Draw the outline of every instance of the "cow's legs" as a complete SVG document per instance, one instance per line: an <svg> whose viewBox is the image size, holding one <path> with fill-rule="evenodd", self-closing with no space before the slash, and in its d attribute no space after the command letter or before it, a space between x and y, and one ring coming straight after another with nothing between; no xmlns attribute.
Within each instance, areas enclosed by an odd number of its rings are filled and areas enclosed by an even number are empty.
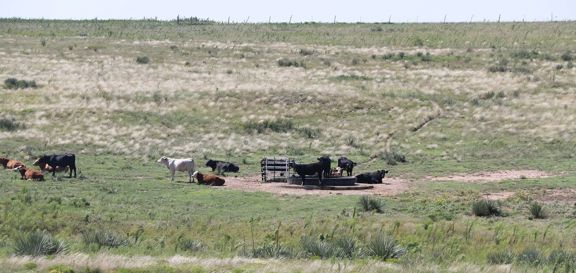
<svg viewBox="0 0 576 273"><path fill-rule="evenodd" d="M173 182L174 181L175 171L171 171L171 181Z"/></svg>

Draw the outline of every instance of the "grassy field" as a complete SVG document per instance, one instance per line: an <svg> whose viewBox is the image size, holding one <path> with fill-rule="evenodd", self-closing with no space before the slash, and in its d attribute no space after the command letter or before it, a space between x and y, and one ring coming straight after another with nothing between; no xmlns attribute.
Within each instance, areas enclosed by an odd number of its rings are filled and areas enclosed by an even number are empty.
<svg viewBox="0 0 576 273"><path fill-rule="evenodd" d="M68 21L0 19L0 156L20 159L29 165L38 154L73 151L78 157L79 179L59 176L40 183L19 180L16 173L0 170L0 272L282 272L574 272L576 268L576 186L575 158L576 154L576 71L573 67L576 22L440 24L200 24L151 21ZM337 158L343 154L359 163L357 171L388 169L392 178L408 180L409 190L396 195L368 197L380 204L383 212L364 211L359 196L279 195L222 188L208 188L185 182L182 176L172 184L165 169L153 162L162 155L195 158L202 166L208 158L224 159L240 164L242 177L257 175L262 156L286 155L307 163L324 154ZM35 257L17 254L18 244L36 231L63 243L63 252ZM511 177L489 182L470 182L449 177L506 170L537 170L547 175L542 177ZM507 194L495 203L501 217L477 217L472 206L489 195ZM546 214L537 214L537 206L542 206Z"/></svg>

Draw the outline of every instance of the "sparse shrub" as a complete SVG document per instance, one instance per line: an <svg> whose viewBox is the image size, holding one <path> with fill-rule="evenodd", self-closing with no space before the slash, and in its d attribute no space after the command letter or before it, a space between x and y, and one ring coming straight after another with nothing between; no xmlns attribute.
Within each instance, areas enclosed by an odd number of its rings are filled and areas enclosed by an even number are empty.
<svg viewBox="0 0 576 273"><path fill-rule="evenodd" d="M523 49L521 50L512 52L511 55L512 58L521 59L534 59L538 57L540 53L534 50L530 51Z"/></svg>
<svg viewBox="0 0 576 273"><path fill-rule="evenodd" d="M374 26L376 27L372 27L371 30L373 32L382 32L383 30L384 29L380 26Z"/></svg>
<svg viewBox="0 0 576 273"><path fill-rule="evenodd" d="M278 60L278 65L282 67L292 67L290 66L297 67L305 67L305 66L304 62L300 61L292 60L286 58L282 58Z"/></svg>
<svg viewBox="0 0 576 273"><path fill-rule="evenodd" d="M569 50L561 54L561 56L560 56L563 61L573 61L574 59L574 58L571 51Z"/></svg>
<svg viewBox="0 0 576 273"><path fill-rule="evenodd" d="M204 248L203 244L199 241L191 239L183 239L178 242L178 248L179 248L185 251L195 252L203 250Z"/></svg>
<svg viewBox="0 0 576 273"><path fill-rule="evenodd" d="M248 256L255 258L291 258L295 256L293 251L289 248L284 247L280 245L277 245L273 243L267 243L254 249Z"/></svg>
<svg viewBox="0 0 576 273"><path fill-rule="evenodd" d="M541 252L539 250L531 248L526 248L528 249L525 249L517 255L517 261L521 263L524 263L532 265L537 265L541 263L543 259Z"/></svg>
<svg viewBox="0 0 576 273"><path fill-rule="evenodd" d="M299 52L300 55L307 56L312 55L314 54L314 50L310 49L300 49Z"/></svg>
<svg viewBox="0 0 576 273"><path fill-rule="evenodd" d="M151 61L150 60L147 56L140 56L136 58L136 62L139 64L147 64Z"/></svg>
<svg viewBox="0 0 576 273"><path fill-rule="evenodd" d="M545 219L547 216L545 211L542 205L537 202L533 202L530 206L529 211L530 209L531 216L532 218L537 219Z"/></svg>
<svg viewBox="0 0 576 273"><path fill-rule="evenodd" d="M74 199L72 203L73 206L79 208L88 207L90 206L90 202L89 202L84 198L77 198L79 199Z"/></svg>
<svg viewBox="0 0 576 273"><path fill-rule="evenodd" d="M309 236L303 236L300 242L303 250L306 256L311 256L320 257L321 259L325 259L334 256L335 250L333 245L324 240L317 239Z"/></svg>
<svg viewBox="0 0 576 273"><path fill-rule="evenodd" d="M491 99L495 97L495 92L491 91L488 92L480 94L478 98L482 100L487 100Z"/></svg>
<svg viewBox="0 0 576 273"><path fill-rule="evenodd" d="M359 59L355 58L353 58L351 62L352 65L356 65L360 64L361 61Z"/></svg>
<svg viewBox="0 0 576 273"><path fill-rule="evenodd" d="M417 37L416 38L414 41L413 45L419 47L420 47L424 46L424 42L421 38Z"/></svg>
<svg viewBox="0 0 576 273"><path fill-rule="evenodd" d="M7 89L16 89L33 88L37 88L37 84L34 80L30 81L24 80L18 80L15 78L9 78L4 81L4 87Z"/></svg>
<svg viewBox="0 0 576 273"><path fill-rule="evenodd" d="M510 71L510 67L509 69L508 64L509 63L507 59L501 59L496 63L488 67L488 71L493 73L500 72L506 72Z"/></svg>
<svg viewBox="0 0 576 273"><path fill-rule="evenodd" d="M425 53L427 54L422 54L418 57L420 57L421 61L426 62L430 62L432 61L432 57L430 53L428 52Z"/></svg>
<svg viewBox="0 0 576 273"><path fill-rule="evenodd" d="M572 62L573 61L568 61L566 65L567 70L568 69L572 69L574 66Z"/></svg>
<svg viewBox="0 0 576 273"><path fill-rule="evenodd" d="M37 231L35 232L23 234L17 237L15 241L14 250L15 254L19 255L40 256L57 254L66 251L66 247L64 243L58 240L53 237L49 233Z"/></svg>
<svg viewBox="0 0 576 273"><path fill-rule="evenodd" d="M475 216L483 217L496 216L502 216L502 212L497 202L496 202L492 200L483 199L473 203L472 207L472 211Z"/></svg>
<svg viewBox="0 0 576 273"><path fill-rule="evenodd" d="M397 165L399 161L401 163L406 163L407 161L405 155L400 153L396 151L387 151L379 154L378 157L386 161L388 165Z"/></svg>
<svg viewBox="0 0 576 273"><path fill-rule="evenodd" d="M355 255L357 250L356 241L354 238L350 237L343 237L341 238L340 238L335 241L335 245L337 248L337 256L344 258L354 258Z"/></svg>
<svg viewBox="0 0 576 273"><path fill-rule="evenodd" d="M572 252L568 252L564 250L553 250L549 255L547 259L547 263L551 264L556 265L564 264L572 267L576 266L576 255Z"/></svg>
<svg viewBox="0 0 576 273"><path fill-rule="evenodd" d="M20 129L24 129L26 126L23 124L19 122L18 122L13 118L0 118L0 131L15 131Z"/></svg>
<svg viewBox="0 0 576 273"><path fill-rule="evenodd" d="M321 133L320 129L316 128L304 127L297 129L300 134L306 138L313 139L317 138L319 137Z"/></svg>
<svg viewBox="0 0 576 273"><path fill-rule="evenodd" d="M493 264L511 264L514 260L514 254L507 250L503 250L505 251L500 251L488 253L487 257L488 261L488 263Z"/></svg>
<svg viewBox="0 0 576 273"><path fill-rule="evenodd" d="M43 47L45 47L47 45L47 41L44 39L42 39L41 42L40 42Z"/></svg>
<svg viewBox="0 0 576 273"><path fill-rule="evenodd" d="M369 256L377 257L383 260L393 259L398 258L405 254L406 250L397 243L395 239L381 234L379 234L372 238L368 243L366 247L366 254Z"/></svg>
<svg viewBox="0 0 576 273"><path fill-rule="evenodd" d="M404 59L405 55L405 53L404 52L400 52L397 54L400 59Z"/></svg>
<svg viewBox="0 0 576 273"><path fill-rule="evenodd" d="M263 133L267 131L278 132L287 132L293 129L294 125L291 120L281 119L276 120L267 120L258 122L254 121L250 121L246 122L242 125L245 131L252 132Z"/></svg>
<svg viewBox="0 0 576 273"><path fill-rule="evenodd" d="M95 244L100 248L104 246L111 248L128 245L128 241L124 237L117 234L113 232L100 230L96 231L91 231L83 232L82 236L83 242L88 245Z"/></svg>
<svg viewBox="0 0 576 273"><path fill-rule="evenodd" d="M359 200L360 209L363 211L374 211L378 213L382 213L383 211L384 204L378 199L367 196L361 196Z"/></svg>

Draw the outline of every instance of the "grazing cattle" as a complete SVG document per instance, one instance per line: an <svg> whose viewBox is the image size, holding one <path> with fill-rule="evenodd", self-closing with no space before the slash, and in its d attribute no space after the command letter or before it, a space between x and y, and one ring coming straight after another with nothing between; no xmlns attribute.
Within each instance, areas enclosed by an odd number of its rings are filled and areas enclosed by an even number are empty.
<svg viewBox="0 0 576 273"><path fill-rule="evenodd" d="M19 166L14 169L14 170L20 172L22 181L23 180L31 180L44 181L44 175L40 172L30 169L28 169L24 166Z"/></svg>
<svg viewBox="0 0 576 273"><path fill-rule="evenodd" d="M347 176L352 176L354 166L355 166L358 164L345 157L340 157L338 160L338 166L340 169L340 176L342 176L344 170L346 170L347 174Z"/></svg>
<svg viewBox="0 0 576 273"><path fill-rule="evenodd" d="M194 177L198 180L198 184L203 184L211 186L223 186L225 182L225 180L224 179L212 174L203 174L197 171L193 173L193 177Z"/></svg>
<svg viewBox="0 0 576 273"><path fill-rule="evenodd" d="M357 183L361 183L376 184L382 183L382 180L389 171L383 170L377 170L379 171L368 173L366 173L360 174L356 176L357 182Z"/></svg>
<svg viewBox="0 0 576 273"><path fill-rule="evenodd" d="M329 176L331 171L330 165L331 161L329 157L325 156L317 158L319 162L307 164L297 164L293 161L289 162L289 166L294 169L297 174L301 177L302 181L302 185L304 185L305 177L306 175L310 175L317 174L321 185L322 183L322 179Z"/></svg>
<svg viewBox="0 0 576 273"><path fill-rule="evenodd" d="M77 175L76 173L75 156L74 154L68 154L58 155L54 154L52 155L46 155L42 156L35 161L32 165L39 166L45 166L47 165L52 168L52 176L55 176L55 173L58 168L62 168L69 167L69 177L72 177L72 172L73 170L75 179Z"/></svg>
<svg viewBox="0 0 576 273"><path fill-rule="evenodd" d="M12 169L16 168L20 166L26 166L21 162L19 161L1 157L0 160L0 165L1 163L4 168Z"/></svg>
<svg viewBox="0 0 576 273"><path fill-rule="evenodd" d="M39 166L40 170L43 172L53 172L54 168L53 168L48 164L43 165L45 166ZM63 167L59 166L56 166L55 171L58 172L66 172L70 169L69 168L68 166Z"/></svg>
<svg viewBox="0 0 576 273"><path fill-rule="evenodd" d="M191 184L193 177L193 173L195 169L195 163L193 159L192 158L178 159L173 158L169 158L165 156L163 156L156 162L162 164L166 166L170 171L171 175L171 181L174 181L175 172L178 171L187 172L189 176L189 181Z"/></svg>
<svg viewBox="0 0 576 273"><path fill-rule="evenodd" d="M208 160L206 164L206 166L211 168L213 172L216 170L218 175L219 174L223 174L225 172L237 172L239 171L239 167L232 163L223 161L215 160Z"/></svg>

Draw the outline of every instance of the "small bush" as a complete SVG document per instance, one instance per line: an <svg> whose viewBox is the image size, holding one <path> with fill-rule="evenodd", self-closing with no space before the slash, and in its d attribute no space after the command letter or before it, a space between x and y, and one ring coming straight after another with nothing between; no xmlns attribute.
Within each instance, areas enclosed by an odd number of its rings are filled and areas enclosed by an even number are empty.
<svg viewBox="0 0 576 273"><path fill-rule="evenodd" d="M290 66L297 67L305 67L305 66L304 62L300 61L292 60L285 58L281 58L283 59L278 60L278 65L282 67L292 67Z"/></svg>
<svg viewBox="0 0 576 273"><path fill-rule="evenodd" d="M300 134L306 138L313 139L317 138L319 137L321 133L320 129L316 128L304 127L300 128L297 129L297 130Z"/></svg>
<svg viewBox="0 0 576 273"><path fill-rule="evenodd" d="M563 264L570 265L573 267L576 266L576 256L574 253L565 251L566 250L553 250L549 255L547 259L547 263L557 265Z"/></svg>
<svg viewBox="0 0 576 273"><path fill-rule="evenodd" d="M341 238L340 238L335 241L335 245L337 248L337 256L343 258L354 258L357 248L355 239L350 237L343 237Z"/></svg>
<svg viewBox="0 0 576 273"><path fill-rule="evenodd" d="M14 131L25 128L25 125L19 122L12 118L0 118L0 131Z"/></svg>
<svg viewBox="0 0 576 273"><path fill-rule="evenodd" d="M147 64L151 61L150 60L147 56L140 56L136 58L136 62L139 64Z"/></svg>
<svg viewBox="0 0 576 273"><path fill-rule="evenodd" d="M110 248L114 248L116 247L128 245L128 241L123 237L113 232L108 231L104 231L98 230L100 231L89 231L82 234L83 242L88 245L93 244L97 245L99 247L106 246Z"/></svg>
<svg viewBox="0 0 576 273"><path fill-rule="evenodd" d="M397 243L395 239L380 234L371 239L371 240L367 245L366 254L369 256L377 257L383 260L393 259L398 258L405 254L406 250Z"/></svg>
<svg viewBox="0 0 576 273"><path fill-rule="evenodd" d="M294 257L294 253L293 253L292 249L271 243L267 243L254 249L248 256L255 258L290 258Z"/></svg>
<svg viewBox="0 0 576 273"><path fill-rule="evenodd" d="M496 201L483 199L473 203L472 207L472 211L475 216L483 217L496 216L502 216L502 212Z"/></svg>
<svg viewBox="0 0 576 273"><path fill-rule="evenodd" d="M368 196L361 196L359 200L359 204L362 211L374 211L378 213L382 213L383 211L384 204L378 199L373 198Z"/></svg>
<svg viewBox="0 0 576 273"><path fill-rule="evenodd" d="M256 132L260 134L267 131L278 132L286 132L290 131L294 128L294 124L291 120L281 119L276 120L267 120L258 122L254 121L245 122L242 126L246 132Z"/></svg>
<svg viewBox="0 0 576 273"><path fill-rule="evenodd" d="M532 218L537 219L545 219L547 216L545 211L542 205L537 202L535 202L531 204L529 209L531 214Z"/></svg>
<svg viewBox="0 0 576 273"><path fill-rule="evenodd" d="M504 251L492 252L487 255L488 263L493 264L511 264L514 260L514 254L511 252L506 250Z"/></svg>
<svg viewBox="0 0 576 273"><path fill-rule="evenodd" d="M573 61L574 59L574 58L571 51L566 51L560 56L563 61Z"/></svg>
<svg viewBox="0 0 576 273"><path fill-rule="evenodd" d="M22 80L18 80L15 78L9 78L4 81L4 87L7 89L16 89L33 88L37 88L37 84L34 80L30 81Z"/></svg>
<svg viewBox="0 0 576 273"><path fill-rule="evenodd" d="M14 251L16 255L40 256L57 254L66 251L66 247L64 243L52 237L53 236L46 232L35 231L37 232L28 233L17 237L15 241Z"/></svg>
<svg viewBox="0 0 576 273"><path fill-rule="evenodd" d="M517 261L521 263L524 263L532 265L537 265L541 263L543 259L541 252L539 250L528 248L530 249L525 249L517 255Z"/></svg>
<svg viewBox="0 0 576 273"><path fill-rule="evenodd" d="M299 52L300 55L307 56L312 55L314 54L314 50L310 49L300 49Z"/></svg>
<svg viewBox="0 0 576 273"><path fill-rule="evenodd" d="M204 248L203 244L199 241L194 240L190 239L183 239L178 242L178 247L183 250L185 251L196 252L204 249Z"/></svg>
<svg viewBox="0 0 576 273"><path fill-rule="evenodd" d="M405 155L402 154L396 151L387 151L382 153L377 157L379 157L387 162L388 165L397 165L399 161L401 163L406 163L407 161Z"/></svg>
<svg viewBox="0 0 576 273"><path fill-rule="evenodd" d="M522 49L524 50L515 51L511 53L511 57L517 59L534 59L538 57L540 53L534 50L530 51L526 50Z"/></svg>
<svg viewBox="0 0 576 273"><path fill-rule="evenodd" d="M309 236L304 236L301 240L301 245L304 252L306 256L311 256L320 257L321 259L325 259L334 256L335 250L333 246L329 243L324 240L320 240Z"/></svg>

